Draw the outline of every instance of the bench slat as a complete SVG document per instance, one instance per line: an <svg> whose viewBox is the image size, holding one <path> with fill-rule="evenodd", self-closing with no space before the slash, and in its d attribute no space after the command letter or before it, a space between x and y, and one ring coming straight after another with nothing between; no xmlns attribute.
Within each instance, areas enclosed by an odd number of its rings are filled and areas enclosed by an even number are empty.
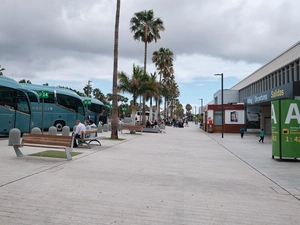
<svg viewBox="0 0 300 225"><path fill-rule="evenodd" d="M26 143L32 144L51 145L57 146L61 146L70 147L72 144L72 137L70 136L62 136L54 135L36 134L23 134L22 143L23 144L28 144Z"/></svg>

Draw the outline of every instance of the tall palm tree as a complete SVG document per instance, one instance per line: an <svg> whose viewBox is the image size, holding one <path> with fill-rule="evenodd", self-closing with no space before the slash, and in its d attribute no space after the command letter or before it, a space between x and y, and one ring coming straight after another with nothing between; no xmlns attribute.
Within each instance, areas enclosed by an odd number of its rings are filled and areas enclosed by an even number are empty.
<svg viewBox="0 0 300 225"><path fill-rule="evenodd" d="M142 92L142 79L144 75L144 72L142 67L133 65L133 72L131 77L129 77L123 72L119 72L118 75L119 82L118 87L119 91L124 92L122 93L126 92L132 94L132 99L133 99L131 107L132 107L132 122L134 125L135 121L136 107L136 103L138 96L140 96Z"/></svg>
<svg viewBox="0 0 300 225"><path fill-rule="evenodd" d="M168 48L161 48L157 51L154 51L152 55L152 62L155 63L156 68L159 72L160 77L159 81L161 82L162 78L163 78L169 74L173 74L174 73L173 64L174 53Z"/></svg>
<svg viewBox="0 0 300 225"><path fill-rule="evenodd" d="M112 121L111 126L112 124L111 131L111 138L114 139L118 139L118 98L117 100L118 94L118 50L119 32L119 28L120 8L120 0L117 0L116 11L115 29L114 44L114 57L113 76L113 85L112 90L113 88L112 108Z"/></svg>
<svg viewBox="0 0 300 225"><path fill-rule="evenodd" d="M133 38L136 40L144 42L144 69L146 72L147 54L147 44L152 42L153 40L157 43L157 40L161 38L160 35L160 31L164 31L165 29L163 23L163 22L160 18L156 18L155 19L153 10L146 11L145 9L145 11L141 11L134 14L134 18L133 16L130 21L131 26L130 29L134 34Z"/></svg>
<svg viewBox="0 0 300 225"><path fill-rule="evenodd" d="M173 62L174 53L169 49L167 48L161 48L157 51L154 51L152 55L152 62L154 62L160 76L159 78L159 82L162 83L162 78L166 80L174 73ZM160 102L158 102L158 107L157 105L158 113L158 119L160 116Z"/></svg>
<svg viewBox="0 0 300 225"><path fill-rule="evenodd" d="M157 42L157 40L161 38L160 35L160 31L164 31L165 29L163 23L163 22L160 18L156 18L155 19L153 10L146 11L145 9L145 11L141 11L134 14L134 17L131 18L130 23L131 27L130 28L131 32L134 33L134 37L133 35L134 40L136 40L144 42L144 72L146 75L147 53L147 44L152 42L153 41ZM145 97L144 95L143 102L143 124L145 124Z"/></svg>

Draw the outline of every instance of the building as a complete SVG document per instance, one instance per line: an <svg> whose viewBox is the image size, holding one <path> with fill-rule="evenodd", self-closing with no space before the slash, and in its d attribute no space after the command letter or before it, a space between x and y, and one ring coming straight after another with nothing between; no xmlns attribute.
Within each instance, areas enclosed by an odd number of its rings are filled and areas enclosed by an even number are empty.
<svg viewBox="0 0 300 225"><path fill-rule="evenodd" d="M247 131L258 131L262 128L264 128L266 134L271 134L271 100L286 99L300 100L300 69L299 65L300 55L300 41L299 41L275 58L232 87L229 92L224 90L224 104L226 104L230 101L234 102L235 100L240 103L244 103L245 108L244 115L245 120L244 123ZM214 104L220 104L220 90L214 96ZM226 117L224 121L226 122Z"/></svg>

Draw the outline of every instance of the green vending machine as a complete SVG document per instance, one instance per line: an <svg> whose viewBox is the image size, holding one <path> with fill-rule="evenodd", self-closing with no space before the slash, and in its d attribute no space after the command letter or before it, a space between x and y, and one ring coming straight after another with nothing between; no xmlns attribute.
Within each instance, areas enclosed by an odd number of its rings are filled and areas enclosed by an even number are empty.
<svg viewBox="0 0 300 225"><path fill-rule="evenodd" d="M300 111L299 113L300 105L300 100L278 100L276 101L272 101L271 106L272 135L272 158L276 157L283 158L300 158Z"/></svg>

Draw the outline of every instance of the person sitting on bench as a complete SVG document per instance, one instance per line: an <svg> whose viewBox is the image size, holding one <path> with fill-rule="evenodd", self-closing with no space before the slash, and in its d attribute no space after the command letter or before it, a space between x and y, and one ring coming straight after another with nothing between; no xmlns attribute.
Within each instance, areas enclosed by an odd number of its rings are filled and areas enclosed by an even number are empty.
<svg viewBox="0 0 300 225"><path fill-rule="evenodd" d="M91 130L91 127L89 123L89 120L85 120L84 122L85 128L85 130ZM86 139L87 138L90 137L90 134L85 134Z"/></svg>
<svg viewBox="0 0 300 225"><path fill-rule="evenodd" d="M74 141L73 146L75 149L78 145L76 139L77 138L81 138L81 136L82 132L86 130L86 129L85 125L80 122L80 120L76 120L75 125L76 123L76 128L75 132L73 132L74 137Z"/></svg>

